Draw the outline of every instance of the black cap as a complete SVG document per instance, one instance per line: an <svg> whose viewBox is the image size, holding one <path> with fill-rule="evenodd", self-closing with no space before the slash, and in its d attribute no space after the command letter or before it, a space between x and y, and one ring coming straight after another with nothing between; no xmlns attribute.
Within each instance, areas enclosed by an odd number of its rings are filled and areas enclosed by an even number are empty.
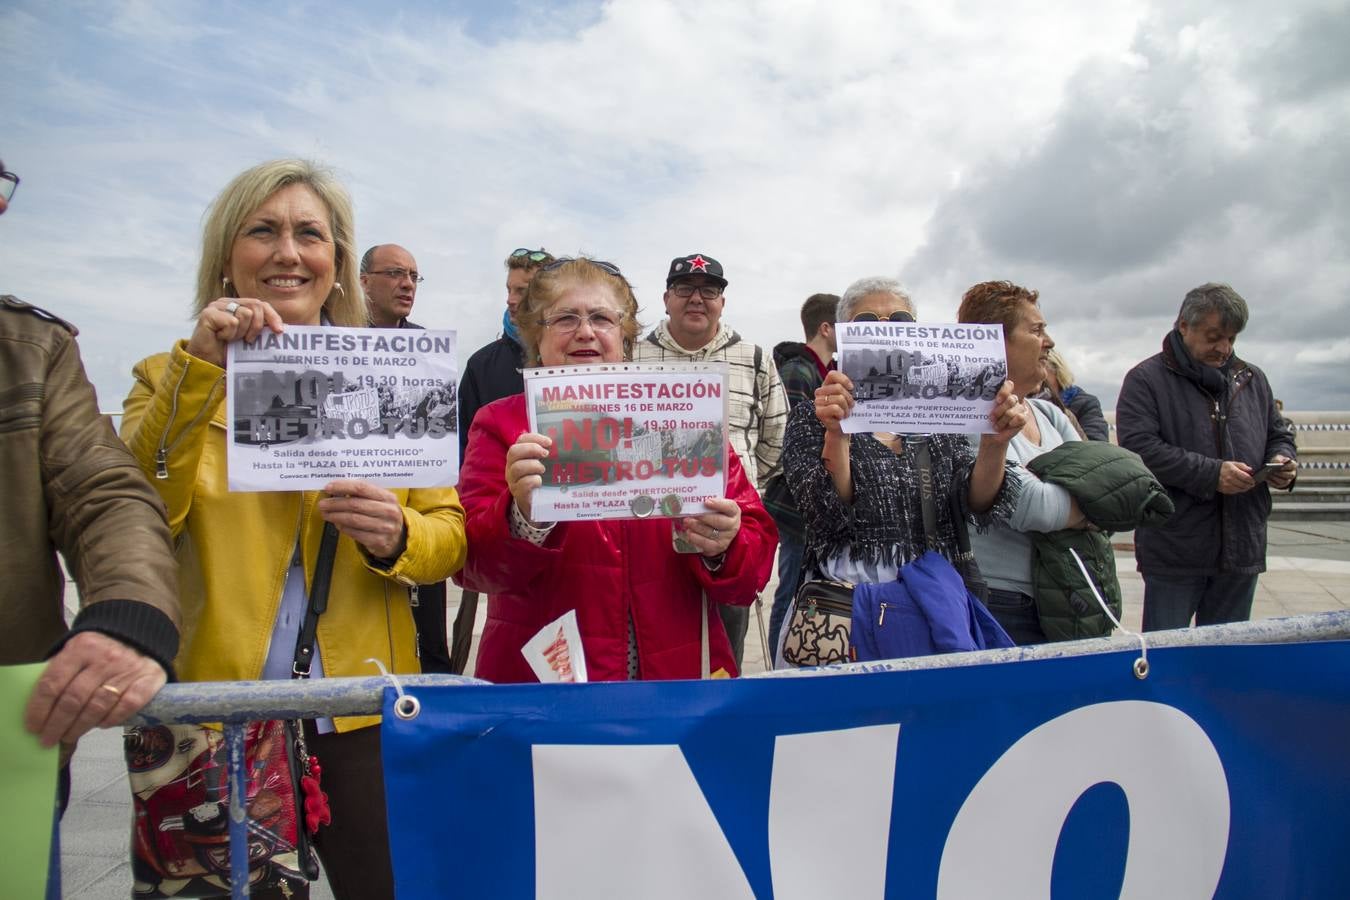
<svg viewBox="0 0 1350 900"><path fill-rule="evenodd" d="M723 273L723 267L717 260L703 254L695 253L672 260L666 282L667 287L677 280L692 275L707 275L709 280L725 288L728 282Z"/></svg>

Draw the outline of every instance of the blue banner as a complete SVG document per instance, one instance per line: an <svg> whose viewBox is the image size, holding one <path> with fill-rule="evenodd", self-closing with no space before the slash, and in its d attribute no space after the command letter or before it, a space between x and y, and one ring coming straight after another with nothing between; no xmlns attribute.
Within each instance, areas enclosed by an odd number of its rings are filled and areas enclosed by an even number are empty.
<svg viewBox="0 0 1350 900"><path fill-rule="evenodd" d="M1148 679L1133 677L1134 652L905 672L699 682L416 688L421 713L407 721L392 714L393 690L385 698L382 741L398 898L769 898L994 897L1303 898L1350 896L1350 642L1154 649Z"/></svg>

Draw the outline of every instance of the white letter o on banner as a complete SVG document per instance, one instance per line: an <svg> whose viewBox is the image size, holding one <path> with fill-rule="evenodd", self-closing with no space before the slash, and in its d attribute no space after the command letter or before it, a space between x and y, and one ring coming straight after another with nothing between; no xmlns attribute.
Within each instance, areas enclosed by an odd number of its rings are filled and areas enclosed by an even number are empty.
<svg viewBox="0 0 1350 900"><path fill-rule="evenodd" d="M1049 899L1054 855L1063 824L1075 802L1088 788L1103 782L1116 783L1126 796L1130 815L1128 849L1120 898L1212 898L1226 857L1230 817L1229 795L1223 765L1210 739L1194 720L1172 706L1146 701L1121 701L1084 707L1064 714L1032 730L1007 750L973 788L951 826L940 863L937 891L938 900L963 900L974 897Z"/></svg>

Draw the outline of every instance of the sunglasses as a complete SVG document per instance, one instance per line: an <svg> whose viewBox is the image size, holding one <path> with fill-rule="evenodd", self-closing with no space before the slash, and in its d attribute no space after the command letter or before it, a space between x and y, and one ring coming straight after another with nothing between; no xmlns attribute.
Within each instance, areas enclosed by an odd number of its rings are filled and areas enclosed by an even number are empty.
<svg viewBox="0 0 1350 900"><path fill-rule="evenodd" d="M690 299L696 291L702 300L709 301L716 300L723 292L723 288L715 285L705 285L697 286L686 283L676 283L668 289L680 299Z"/></svg>
<svg viewBox="0 0 1350 900"><path fill-rule="evenodd" d="M911 312L903 310L898 310L891 313L887 318L888 321L895 322L915 322L916 320L914 316ZM856 322L875 322L882 320L876 313L870 312L863 312L853 317L851 321Z"/></svg>
<svg viewBox="0 0 1350 900"><path fill-rule="evenodd" d="M552 255L542 249L536 250L532 250L528 248L517 248L510 253L511 258L517 258L526 257L532 262L542 262L553 259Z"/></svg>
<svg viewBox="0 0 1350 900"><path fill-rule="evenodd" d="M568 263L577 262L584 262L595 266L610 275L620 278L624 277L618 267L612 263L605 261L586 258L564 257L557 258L542 267L540 271L547 272L556 270Z"/></svg>

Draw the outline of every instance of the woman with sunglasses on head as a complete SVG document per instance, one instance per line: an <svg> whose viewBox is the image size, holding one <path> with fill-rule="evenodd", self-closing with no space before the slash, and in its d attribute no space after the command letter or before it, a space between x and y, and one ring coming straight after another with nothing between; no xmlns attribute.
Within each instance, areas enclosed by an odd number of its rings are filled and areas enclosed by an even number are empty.
<svg viewBox="0 0 1350 900"><path fill-rule="evenodd" d="M928 449L936 498L936 549L954 564L960 556L958 530L965 527L952 510L962 510L970 520L982 525L1009 514L1014 500L1004 480L1006 443L1025 425L1026 409L1007 382L999 389L990 418L997 432L983 435L977 451L960 434L903 435L884 432L847 434L840 425L854 407L853 382L841 371L832 371L816 391L814 406L800 403L790 414L785 441L783 467L791 492L806 524L805 553L816 573L851 585L893 582L902 567L923 555L927 548L919 478L921 449ZM895 279L872 276L852 283L839 300L836 321L915 321L913 302Z"/></svg>
<svg viewBox="0 0 1350 900"><path fill-rule="evenodd" d="M312 677L372 675L372 657L392 673L418 673L419 665L407 584L441 582L459 568L465 552L463 512L453 488L388 490L354 478L332 482L322 491L231 492L227 486L226 394L235 388L226 368L228 344L295 326L366 326L368 316L358 283L352 208L347 193L329 172L305 160L283 159L257 165L230 181L208 210L198 271L194 329L169 352L149 357L135 366L135 383L123 406L122 436L164 501L180 567L185 636L175 665L183 681L223 681L291 678L326 525L338 530L327 608L318 616L311 665ZM322 761L322 785L331 803L332 823L319 829L314 842L336 898L393 898L394 892L386 823L378 715L305 721L308 748ZM280 897L280 889L253 893L255 897ZM309 896L302 885L286 895Z"/></svg>
<svg viewBox="0 0 1350 900"><path fill-rule="evenodd" d="M1068 442L1082 439L1068 416L1048 399L1028 399L1029 416L1006 446L1007 461L1018 486L1018 500L1010 516L974 538L974 549L990 587L989 610L1018 644L1044 643L1047 639L1034 598L1031 533L1086 528L1089 524L1071 493L1064 486L1042 481L1023 467L1034 458ZM1017 394L1028 397L1042 390L1049 376L1048 357L1055 345L1038 303L1038 292L1006 281L976 283L964 293L958 312L959 323L1002 324L1009 377Z"/></svg>
<svg viewBox="0 0 1350 900"><path fill-rule="evenodd" d="M471 551L459 581L463 586L489 595L488 620L483 632L474 675L495 682L528 682L536 679L520 648L546 624L575 608L590 681L699 678L703 653L703 621L707 620L710 673L737 674L720 616L701 613L704 595L710 603L749 604L767 581L777 542L776 530L734 453L728 447L726 497L707 498L708 512L692 518L543 522L532 516L532 492L541 485L551 442L547 436L529 432L525 398L523 393L488 404L474 419L458 486L465 506ZM539 269L515 315L530 366L594 365L629 361L638 331L637 301L627 280L612 263L562 257ZM679 528L698 553L678 553L673 546L673 527Z"/></svg>

